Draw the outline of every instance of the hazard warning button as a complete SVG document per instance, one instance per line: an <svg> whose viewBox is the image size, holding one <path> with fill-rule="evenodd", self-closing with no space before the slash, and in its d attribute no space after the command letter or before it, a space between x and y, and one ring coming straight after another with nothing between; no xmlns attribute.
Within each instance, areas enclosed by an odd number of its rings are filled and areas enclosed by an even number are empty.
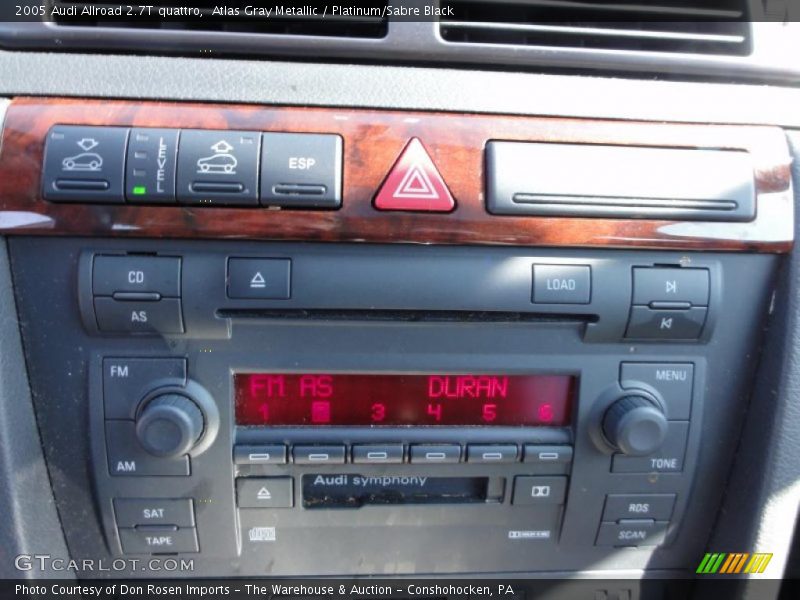
<svg viewBox="0 0 800 600"><path fill-rule="evenodd" d="M382 210L421 211L434 212L448 212L454 209L455 203L444 181L424 147L418 138L412 138L403 151L386 178L374 201L375 208Z"/></svg>

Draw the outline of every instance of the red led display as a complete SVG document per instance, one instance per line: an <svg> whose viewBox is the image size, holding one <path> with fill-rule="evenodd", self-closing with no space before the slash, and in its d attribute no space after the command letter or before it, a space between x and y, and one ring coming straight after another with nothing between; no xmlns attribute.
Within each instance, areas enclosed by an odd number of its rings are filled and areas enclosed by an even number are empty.
<svg viewBox="0 0 800 600"><path fill-rule="evenodd" d="M563 426L569 423L574 377L559 375L395 375L349 374L274 374L259 373L234 375L236 422L241 425L297 426L306 425L373 426L429 425Z"/></svg>

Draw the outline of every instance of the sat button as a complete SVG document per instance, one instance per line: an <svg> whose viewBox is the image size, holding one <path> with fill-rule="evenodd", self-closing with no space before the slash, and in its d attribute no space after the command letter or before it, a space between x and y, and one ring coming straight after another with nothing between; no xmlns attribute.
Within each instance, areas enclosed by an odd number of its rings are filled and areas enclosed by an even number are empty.
<svg viewBox="0 0 800 600"><path fill-rule="evenodd" d="M117 527L135 527L141 525L170 525L180 527L194 527L195 523L193 502L191 498L168 499L138 499L118 498L113 500Z"/></svg>

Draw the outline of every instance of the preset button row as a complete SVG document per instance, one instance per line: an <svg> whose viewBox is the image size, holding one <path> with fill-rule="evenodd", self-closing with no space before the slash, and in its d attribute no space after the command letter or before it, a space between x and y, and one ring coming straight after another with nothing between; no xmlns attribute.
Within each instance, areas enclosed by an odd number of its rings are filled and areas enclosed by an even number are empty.
<svg viewBox="0 0 800 600"><path fill-rule="evenodd" d="M355 464L400 464L406 462L413 464L448 464L461 462L486 464L522 462L528 464L534 464L550 469L555 473L568 472L572 458L572 447L560 445L524 445L521 453L517 444L468 444L464 450L460 444L412 444L407 448L401 443L389 444L354 444L349 449L344 445L293 445L290 450L283 444L251 445L237 445L234 449L234 462L241 465L276 464L286 464L290 461L300 465L327 464L344 464L348 459Z"/></svg>

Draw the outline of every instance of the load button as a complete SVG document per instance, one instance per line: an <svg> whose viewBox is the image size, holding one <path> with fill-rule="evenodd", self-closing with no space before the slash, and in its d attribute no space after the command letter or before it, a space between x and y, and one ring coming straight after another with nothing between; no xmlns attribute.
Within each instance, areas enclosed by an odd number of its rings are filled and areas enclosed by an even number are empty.
<svg viewBox="0 0 800 600"><path fill-rule="evenodd" d="M533 302L539 304L588 304L591 299L591 266L581 265L533 265Z"/></svg>

